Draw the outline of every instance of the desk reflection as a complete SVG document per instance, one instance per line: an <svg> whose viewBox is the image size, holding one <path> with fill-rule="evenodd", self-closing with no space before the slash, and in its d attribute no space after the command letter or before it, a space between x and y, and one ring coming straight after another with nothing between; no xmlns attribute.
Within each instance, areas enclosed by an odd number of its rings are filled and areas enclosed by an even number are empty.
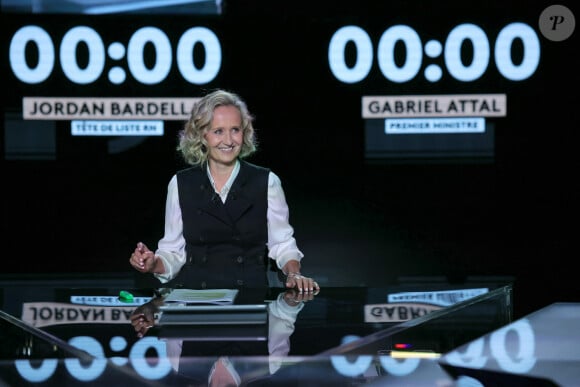
<svg viewBox="0 0 580 387"><path fill-rule="evenodd" d="M473 282L456 284L411 282L375 288L360 287L328 288L316 295L302 295L280 288L246 289L237 296L234 305L257 307L261 314L253 323L257 330L244 330L238 314L231 318L227 329L216 334L204 315L196 314L193 325L188 312L183 326L172 307L171 320L166 312L156 321L156 313L168 311L163 305L163 295L150 288L134 288L123 284L107 287L32 284L28 283L5 285L4 308L15 317L0 315L0 340L3 344L4 363L0 362L0 385L37 386L41 380L44 386L133 385L162 386L170 385L191 386L220 384L224 385L337 386L380 385L386 380L395 382L387 385L416 385L416 380L427 380L438 385L449 381L449 374L438 366L442 359L396 358L389 356L399 343L405 343L411 351L430 351L440 356L511 322L511 285L503 283ZM426 314L416 313L428 299L456 302ZM437 297L444 294L467 295L483 288L492 290L477 296L461 300ZM498 337L509 337L517 331L512 327L506 335L491 335L495 344ZM520 345L518 354L529 354L532 347ZM122 292L134 295L132 303L120 298ZM464 352L470 355L482 345L475 344ZM400 321L391 317L403 317L403 312L410 320ZM383 314L368 313L377 307ZM531 373L542 363L537 361Z"/></svg>
<svg viewBox="0 0 580 387"><path fill-rule="evenodd" d="M191 385L204 385L206 381L208 386L235 386L266 378L276 373L282 366L284 357L288 355L290 350L290 337L295 329L295 323L306 302L313 300L319 292L311 293L302 293L290 289L279 293L275 299L267 303L267 337L266 341L254 340L230 340L208 341L198 340L192 341L177 337L173 338L159 337L165 345L166 353L174 373L173 377L181 377ZM166 295L161 295L135 309L130 318L131 323L138 337L143 338L154 328L159 325L159 317ZM246 360L239 363L236 359L242 356L268 356L268 362L259 361L253 362ZM199 361L200 357L209 361ZM195 357L195 361L191 361L191 357Z"/></svg>

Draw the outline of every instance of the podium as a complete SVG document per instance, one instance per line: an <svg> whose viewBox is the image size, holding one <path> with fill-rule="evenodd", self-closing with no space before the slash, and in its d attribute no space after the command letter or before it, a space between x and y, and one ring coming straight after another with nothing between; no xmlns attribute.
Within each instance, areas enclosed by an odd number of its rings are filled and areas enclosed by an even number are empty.
<svg viewBox="0 0 580 387"><path fill-rule="evenodd" d="M161 306L158 324L161 338L179 338L189 341L266 341L268 334L268 308L266 304L262 304L224 305L191 305Z"/></svg>

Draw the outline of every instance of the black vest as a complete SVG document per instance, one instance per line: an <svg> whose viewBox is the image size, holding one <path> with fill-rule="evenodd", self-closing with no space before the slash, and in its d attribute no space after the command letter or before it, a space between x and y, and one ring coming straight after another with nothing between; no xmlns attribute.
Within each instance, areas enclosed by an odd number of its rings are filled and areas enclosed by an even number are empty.
<svg viewBox="0 0 580 387"><path fill-rule="evenodd" d="M179 199L183 222L183 233L186 243L186 262L177 276L167 286L172 287L201 288L224 288L257 287L267 286L266 266L268 233L267 229L268 187L269 170L241 160L240 169L224 204L211 185L205 167L193 167L177 172Z"/></svg>

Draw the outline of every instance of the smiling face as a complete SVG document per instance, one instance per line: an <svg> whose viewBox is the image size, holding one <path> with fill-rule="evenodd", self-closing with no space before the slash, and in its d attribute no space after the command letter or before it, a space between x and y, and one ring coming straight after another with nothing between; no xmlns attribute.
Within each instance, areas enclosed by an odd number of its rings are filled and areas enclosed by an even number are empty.
<svg viewBox="0 0 580 387"><path fill-rule="evenodd" d="M228 105L226 106L219 106L214 109L211 127L204 135L208 148L208 159L210 163L221 164L225 166L232 166L240 153L243 140L243 135L241 114L238 108L234 106Z"/></svg>

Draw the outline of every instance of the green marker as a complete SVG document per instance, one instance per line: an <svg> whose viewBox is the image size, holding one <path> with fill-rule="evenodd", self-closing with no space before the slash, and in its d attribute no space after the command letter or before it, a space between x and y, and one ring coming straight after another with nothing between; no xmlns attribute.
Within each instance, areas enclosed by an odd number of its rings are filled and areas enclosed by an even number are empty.
<svg viewBox="0 0 580 387"><path fill-rule="evenodd" d="M134 301L134 296L129 292L122 290L119 294L119 300L122 302L130 303Z"/></svg>

